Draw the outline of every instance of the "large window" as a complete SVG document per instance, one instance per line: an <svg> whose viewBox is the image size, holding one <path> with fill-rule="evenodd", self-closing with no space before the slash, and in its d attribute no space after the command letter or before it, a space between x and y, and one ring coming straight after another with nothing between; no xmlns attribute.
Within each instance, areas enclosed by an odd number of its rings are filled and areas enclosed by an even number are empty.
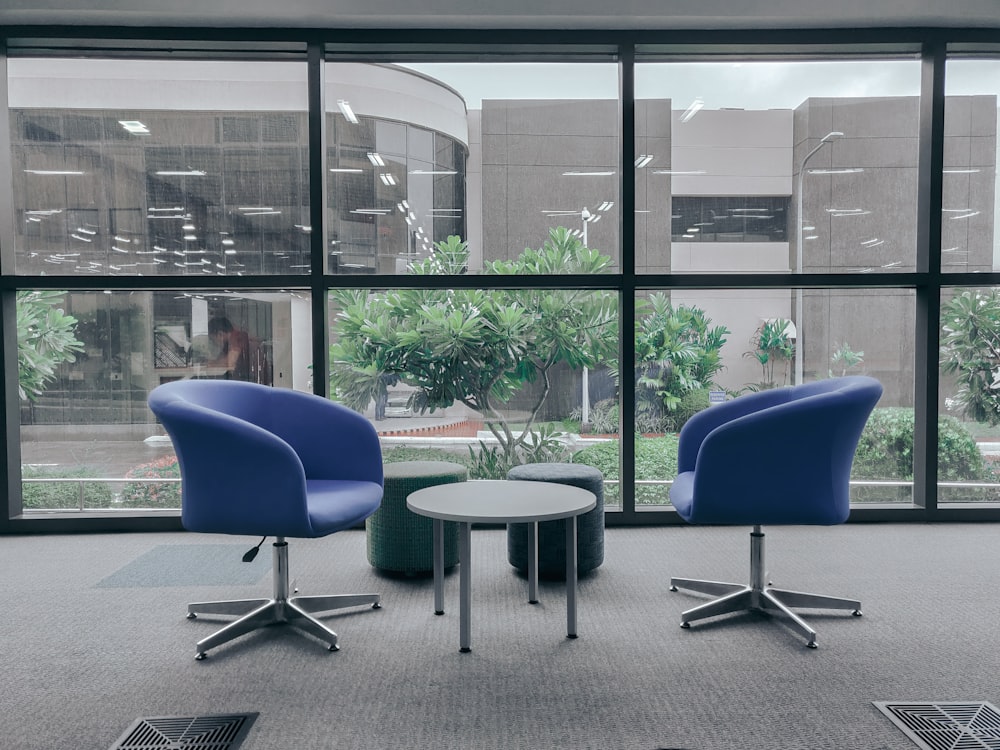
<svg viewBox="0 0 1000 750"><path fill-rule="evenodd" d="M991 402L1000 374L991 328L1000 274L995 269L998 62L992 53L940 55L911 38L864 43L830 33L821 46L756 44L752 34L650 45L618 35L603 45L570 34L556 46L537 36L513 46L416 32L399 48L290 32L288 45L218 44L203 29L195 53L152 41L104 40L107 55L11 40L7 69L4 216L0 224L4 341L6 399L9 511L2 527L36 529L42 520L177 515L176 464L145 399L154 386L175 378L234 378L328 395L366 414L380 433L387 460L442 458L467 462L472 478L502 477L515 464L532 461L582 461L602 470L615 523L672 522L669 493L678 433L692 413L744 393L852 373L876 376L885 389L858 451L852 494L859 519L922 509L921 517L999 517L995 457L1000 408ZM780 455L761 474L783 470Z"/></svg>

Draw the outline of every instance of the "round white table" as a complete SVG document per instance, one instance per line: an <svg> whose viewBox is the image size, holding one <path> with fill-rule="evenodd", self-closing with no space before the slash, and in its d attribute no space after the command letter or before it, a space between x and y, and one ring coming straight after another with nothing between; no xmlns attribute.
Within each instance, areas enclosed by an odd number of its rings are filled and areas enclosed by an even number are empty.
<svg viewBox="0 0 1000 750"><path fill-rule="evenodd" d="M475 480L467 482L435 486L416 491L407 497L407 506L412 512L433 518L435 614L444 614L444 559L443 522L448 521L459 522L460 611L460 652L471 652L471 528L473 523L531 523L533 531L529 547L528 573L529 603L537 603L538 522L566 518L566 558L567 638L577 638L576 592L577 588L577 516L593 509L597 505L594 494L581 488L549 482L501 480Z"/></svg>

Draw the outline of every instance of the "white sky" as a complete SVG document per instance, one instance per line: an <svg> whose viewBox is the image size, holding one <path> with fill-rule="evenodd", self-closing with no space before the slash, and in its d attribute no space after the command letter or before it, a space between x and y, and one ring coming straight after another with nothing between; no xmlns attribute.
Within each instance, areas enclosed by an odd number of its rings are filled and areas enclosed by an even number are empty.
<svg viewBox="0 0 1000 750"><path fill-rule="evenodd" d="M706 109L727 107L751 109L795 108L807 97L917 96L920 88L920 65L918 61L865 61L793 62L639 63L636 68L636 98L671 98L681 107L700 97ZM614 63L432 63L405 65L450 85L464 97L469 109L480 109L482 99L616 99L618 94L618 69ZM1000 61L975 61L951 60L947 67L948 94L1000 94Z"/></svg>

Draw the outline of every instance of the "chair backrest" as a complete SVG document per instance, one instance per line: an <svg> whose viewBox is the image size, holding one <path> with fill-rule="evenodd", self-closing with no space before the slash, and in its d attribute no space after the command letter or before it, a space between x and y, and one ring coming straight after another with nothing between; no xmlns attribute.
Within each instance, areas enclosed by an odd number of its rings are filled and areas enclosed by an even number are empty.
<svg viewBox="0 0 1000 750"><path fill-rule="evenodd" d="M346 480L382 484L382 459L376 430L362 415L328 400L310 394L237 381L219 380L187 380L168 383L153 389L147 403L170 436L179 461L182 479L182 522L188 530L219 533L308 537L317 535L310 521L307 498L307 480Z"/></svg>
<svg viewBox="0 0 1000 750"><path fill-rule="evenodd" d="M746 395L699 413L686 424L680 436L679 471L694 471L691 523L764 524L833 524L845 522L849 514L849 481L855 450L870 413L882 395L882 386L877 380L864 376L847 376Z"/></svg>

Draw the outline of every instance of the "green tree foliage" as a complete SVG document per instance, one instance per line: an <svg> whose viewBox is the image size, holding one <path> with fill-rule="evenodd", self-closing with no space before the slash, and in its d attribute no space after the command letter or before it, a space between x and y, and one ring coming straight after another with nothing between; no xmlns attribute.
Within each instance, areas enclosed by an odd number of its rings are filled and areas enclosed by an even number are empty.
<svg viewBox="0 0 1000 750"><path fill-rule="evenodd" d="M954 399L962 409L963 414L973 420L994 425L1000 423L1000 292L993 290L984 291L970 290L956 296L942 307L941 364L943 372L955 375L959 387Z"/></svg>
<svg viewBox="0 0 1000 750"><path fill-rule="evenodd" d="M18 347L19 397L23 400L36 400L43 392L45 388L56 376L56 369L61 363L74 361L75 353L83 350L83 344L75 338L76 318L66 314L62 308L65 292L37 290L33 291L19 291L16 295L16 318Z"/></svg>
<svg viewBox="0 0 1000 750"><path fill-rule="evenodd" d="M339 400L359 411L367 407L389 375L416 389L410 406L419 411L433 411L459 402L480 413L499 444L492 454L484 445L480 453L494 466L488 473L502 472L530 456L537 459L554 443L552 436L531 429L551 389L550 372L560 362L574 369L603 365L617 353L617 295L608 291L529 289L491 290L469 289L407 289L376 293L344 289L330 293L338 311L330 353L331 388ZM512 277L542 274L598 274L608 272L611 258L586 247L563 227L552 229L541 249L525 249L517 259L492 261L484 266L484 274ZM469 248L458 236L436 243L430 256L413 264L410 272L417 275L457 275L467 271ZM539 384L527 418L518 417L519 429L512 431L503 409L526 382Z"/></svg>
<svg viewBox="0 0 1000 750"><path fill-rule="evenodd" d="M678 431L692 414L708 405L708 391L714 384L714 377L723 367L720 351L730 331L723 326L711 326L711 320L700 308L681 306L673 308L666 294L654 293L646 300L637 300L637 316L635 336L636 360L636 423L639 432L665 432Z"/></svg>

